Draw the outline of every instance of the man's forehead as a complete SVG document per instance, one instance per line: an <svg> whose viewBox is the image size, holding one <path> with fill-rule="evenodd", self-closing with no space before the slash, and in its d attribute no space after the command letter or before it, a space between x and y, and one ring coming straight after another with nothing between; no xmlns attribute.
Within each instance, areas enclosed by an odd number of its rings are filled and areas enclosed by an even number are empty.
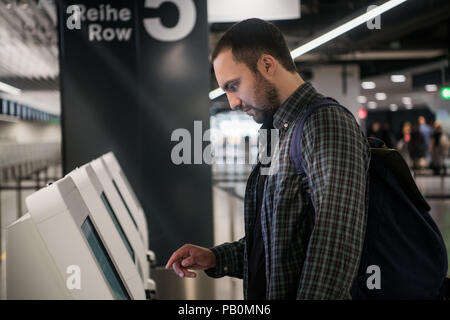
<svg viewBox="0 0 450 320"><path fill-rule="evenodd" d="M233 57L233 55L231 49L225 49L219 53L213 62L214 69L217 71L218 70L222 71L222 69L226 69L239 67L238 66L238 64Z"/></svg>
<svg viewBox="0 0 450 320"><path fill-rule="evenodd" d="M233 57L231 49L225 49L219 53L213 62L213 65L217 81L219 82L219 85L223 84L228 81L238 77L242 76L242 73L246 71L246 65L243 63L237 63Z"/></svg>
<svg viewBox="0 0 450 320"><path fill-rule="evenodd" d="M232 49L230 48L224 48L217 54L215 59L214 62L224 60L229 60L235 62L233 59Z"/></svg>

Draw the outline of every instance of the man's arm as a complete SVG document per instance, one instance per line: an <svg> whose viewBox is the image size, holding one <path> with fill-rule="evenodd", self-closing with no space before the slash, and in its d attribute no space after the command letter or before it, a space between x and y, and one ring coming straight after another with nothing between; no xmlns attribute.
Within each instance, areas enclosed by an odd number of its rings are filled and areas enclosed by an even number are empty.
<svg viewBox="0 0 450 320"><path fill-rule="evenodd" d="M238 278L242 279L243 277L244 254L245 242L245 237L237 241L230 243L225 243L215 247L211 248L216 258L216 267L204 271L209 277L217 278L225 276L229 276Z"/></svg>
<svg viewBox="0 0 450 320"><path fill-rule="evenodd" d="M370 157L369 145L355 120L347 112L336 106L322 108L310 115L305 123L302 138L303 161L308 178L313 203L315 211L315 224L309 243L297 294L297 299L344 299L349 297L349 292L353 279L357 272L364 240L367 210L366 195L368 164Z"/></svg>

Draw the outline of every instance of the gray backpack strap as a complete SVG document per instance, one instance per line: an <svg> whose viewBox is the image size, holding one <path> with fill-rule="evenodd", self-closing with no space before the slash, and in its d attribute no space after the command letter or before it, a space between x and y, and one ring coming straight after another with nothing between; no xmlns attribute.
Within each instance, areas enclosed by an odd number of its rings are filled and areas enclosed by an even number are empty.
<svg viewBox="0 0 450 320"><path fill-rule="evenodd" d="M312 203L310 196L310 190L307 176L303 165L302 156L302 137L303 127L306 120L310 115L318 109L324 106L336 105L343 108L351 114L351 112L332 98L327 97L319 100L309 106L305 113L301 116L295 128L293 134L291 141L290 150L290 156L294 164L295 169L300 177L301 188L301 192L304 197L305 205L309 207Z"/></svg>
<svg viewBox="0 0 450 320"><path fill-rule="evenodd" d="M303 127L306 120L311 114L321 107L326 106L335 105L341 107L348 112L352 114L347 108L341 105L335 100L332 98L326 97L328 98L321 99L310 105L304 114L300 118L294 130L293 136L291 142L290 155L298 174L301 176L306 175L303 164L302 159L302 137Z"/></svg>

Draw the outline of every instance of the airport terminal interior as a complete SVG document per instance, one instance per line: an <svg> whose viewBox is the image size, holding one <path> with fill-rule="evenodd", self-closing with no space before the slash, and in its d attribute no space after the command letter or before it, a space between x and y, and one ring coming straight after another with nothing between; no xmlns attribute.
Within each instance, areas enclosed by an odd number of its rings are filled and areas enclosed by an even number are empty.
<svg viewBox="0 0 450 320"><path fill-rule="evenodd" d="M275 24L283 33L299 74L322 94L336 99L352 112L366 136L379 138L402 155L422 195L431 207L430 214L442 235L450 258L450 2L446 0L254 0L130 1L0 0L0 299L243 299L243 280L229 277L212 279L199 270L195 279L181 278L164 267L172 252L186 242L208 247L241 239L244 235L244 204L247 179L258 156L258 124L243 111L231 110L226 96L220 90L210 61L211 53L225 31L238 21L256 16ZM181 164L170 155L183 131L192 135L192 160ZM196 149L209 144L212 161L208 162L203 152L197 159ZM76 8L81 8L81 31L77 26ZM367 13L379 9L379 13L368 18ZM208 141L202 134L209 129L211 134Z"/></svg>

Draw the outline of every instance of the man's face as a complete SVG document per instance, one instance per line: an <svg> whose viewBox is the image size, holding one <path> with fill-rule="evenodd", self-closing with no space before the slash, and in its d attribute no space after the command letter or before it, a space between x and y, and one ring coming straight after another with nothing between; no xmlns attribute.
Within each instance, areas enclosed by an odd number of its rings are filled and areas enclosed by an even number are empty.
<svg viewBox="0 0 450 320"><path fill-rule="evenodd" d="M277 90L271 82L264 78L261 73L255 74L243 63L236 63L232 55L231 48L221 52L215 59L213 64L217 81L219 85L226 93L231 109L241 109L249 115L258 123L262 123L278 109L280 103Z"/></svg>

